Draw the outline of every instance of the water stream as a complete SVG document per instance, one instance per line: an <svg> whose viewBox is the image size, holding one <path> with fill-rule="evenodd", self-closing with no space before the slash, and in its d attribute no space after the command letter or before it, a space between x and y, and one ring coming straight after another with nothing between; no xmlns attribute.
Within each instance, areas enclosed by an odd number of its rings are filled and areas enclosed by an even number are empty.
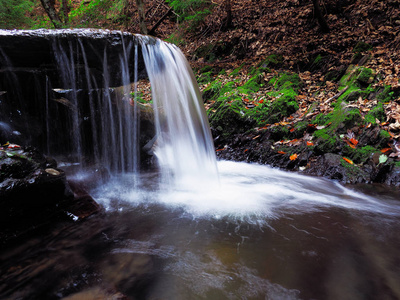
<svg viewBox="0 0 400 300"><path fill-rule="evenodd" d="M146 37L140 37L144 59L151 84L156 128L153 150L159 167L152 170L139 170L137 140L140 133L137 107L123 96L117 106L109 94L110 88L105 82L102 95L91 93L88 102L93 107L85 117L78 114L71 119L73 128L80 133L81 118L88 118L86 123L94 133L90 138L96 167L100 164L108 167L112 178L90 187L90 192L94 199L104 207L105 212L82 222L61 224L0 252L0 299L122 299L122 294L131 299L400 299L400 259L397 252L400 247L400 191L377 186L345 187L333 181L286 172L260 165L216 160L211 137L198 89L189 66L181 52L174 46ZM62 72L70 99L79 91L69 79L73 76L70 52L55 43L55 48L60 49L59 65L70 70ZM135 43L126 43L120 57L123 86L127 87L131 80L125 63ZM86 136L79 134L74 141L74 151L85 153ZM99 90L88 69L85 80L89 91ZM87 169L81 168L77 173L69 174L70 179L84 179ZM106 82L108 77L107 54L105 49L102 71ZM138 93L135 84L132 92L128 87L122 94ZM77 42L78 52L84 53L84 47Z"/></svg>

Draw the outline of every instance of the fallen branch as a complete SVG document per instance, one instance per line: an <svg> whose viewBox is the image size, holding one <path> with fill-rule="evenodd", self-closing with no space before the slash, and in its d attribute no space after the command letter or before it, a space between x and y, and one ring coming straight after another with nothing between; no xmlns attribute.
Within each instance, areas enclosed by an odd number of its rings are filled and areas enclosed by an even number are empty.
<svg viewBox="0 0 400 300"><path fill-rule="evenodd" d="M151 29L148 34L151 35L153 35L155 31L158 27L164 20L172 11L172 8L170 8L156 23Z"/></svg>
<svg viewBox="0 0 400 300"><path fill-rule="evenodd" d="M325 101L323 104L326 104L331 101L338 98L347 90L349 86L347 86L343 89L337 94Z"/></svg>

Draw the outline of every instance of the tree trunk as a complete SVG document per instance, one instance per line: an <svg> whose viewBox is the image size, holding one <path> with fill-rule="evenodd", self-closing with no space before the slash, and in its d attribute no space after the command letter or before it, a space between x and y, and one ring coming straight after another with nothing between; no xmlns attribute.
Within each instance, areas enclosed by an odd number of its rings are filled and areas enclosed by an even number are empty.
<svg viewBox="0 0 400 300"><path fill-rule="evenodd" d="M149 35L153 35L155 32L155 31L161 23L165 20L168 15L172 13L172 6L156 23L151 29L148 33Z"/></svg>
<svg viewBox="0 0 400 300"><path fill-rule="evenodd" d="M44 8L46 12L49 17L55 28L61 28L61 24L62 24L59 16L55 9L54 4L54 0L40 0L42 5Z"/></svg>
<svg viewBox="0 0 400 300"><path fill-rule="evenodd" d="M63 18L64 24L67 24L69 21L69 15L70 9L68 5L68 0L62 0L62 6Z"/></svg>
<svg viewBox="0 0 400 300"><path fill-rule="evenodd" d="M145 16L144 1L142 0L136 0L137 8L138 8L140 32L143 34L147 35L148 33L148 31L145 22Z"/></svg>
<svg viewBox="0 0 400 300"><path fill-rule="evenodd" d="M330 29L321 11L320 7L319 0L312 0L314 8L314 12L320 25L321 29L324 33L326 33L330 32Z"/></svg>
<svg viewBox="0 0 400 300"><path fill-rule="evenodd" d="M226 15L225 26L227 29L232 27L232 18L231 1L229 0L225 0L225 5Z"/></svg>

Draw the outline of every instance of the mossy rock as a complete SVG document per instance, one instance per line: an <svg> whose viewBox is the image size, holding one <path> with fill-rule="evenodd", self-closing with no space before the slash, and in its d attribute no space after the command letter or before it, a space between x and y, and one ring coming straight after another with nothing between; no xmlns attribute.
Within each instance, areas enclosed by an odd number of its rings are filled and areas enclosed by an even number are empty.
<svg viewBox="0 0 400 300"><path fill-rule="evenodd" d="M254 122L246 117L243 112L241 108L244 108L240 101L236 101L231 105L227 104L222 101L218 101L208 112L209 120L211 127L220 131L224 138L227 138L235 134L247 132L253 126Z"/></svg>
<svg viewBox="0 0 400 300"><path fill-rule="evenodd" d="M341 98L339 99L346 102L350 102L358 100L359 97L362 97L363 93L362 93L361 89L356 89L358 90L353 90L348 92L348 93L343 94Z"/></svg>
<svg viewBox="0 0 400 300"><path fill-rule="evenodd" d="M375 72L371 69L367 68L362 68L359 70L361 70L359 74L356 79L358 83L359 83L362 85L367 85L373 82L375 76Z"/></svg>
<svg viewBox="0 0 400 300"><path fill-rule="evenodd" d="M270 129L270 138L275 141L279 141L285 139L286 139L289 137L290 133L289 129L285 126L275 126Z"/></svg>
<svg viewBox="0 0 400 300"><path fill-rule="evenodd" d="M288 89L292 89L297 92L303 85L303 83L301 79L297 73L283 73L278 76L278 77L274 78L270 81L274 86L276 90Z"/></svg>
<svg viewBox="0 0 400 300"><path fill-rule="evenodd" d="M349 90L354 90L358 88L364 88L374 81L376 72L373 70L368 68L357 66L353 64L347 68L347 69L345 73L342 77L339 82L339 85L341 89L346 87L347 85L349 88Z"/></svg>
<svg viewBox="0 0 400 300"><path fill-rule="evenodd" d="M379 101L382 103L387 103L394 99L394 92L391 91L391 87L390 86L386 86L382 89L384 90L379 90L376 97L378 101Z"/></svg>
<svg viewBox="0 0 400 300"><path fill-rule="evenodd" d="M365 115L364 119L367 124L369 123L376 124L376 119L377 119L381 122L385 121L386 119L386 115L385 110L382 103L381 102L377 102L379 103L374 107Z"/></svg>
<svg viewBox="0 0 400 300"><path fill-rule="evenodd" d="M357 148L352 148L347 145L343 148L343 150L342 154L345 156L350 157L353 162L357 164L363 164L367 162L374 154L380 151L369 145L363 147Z"/></svg>
<svg viewBox="0 0 400 300"><path fill-rule="evenodd" d="M314 136L317 138L316 143L315 149L314 149L317 154L330 153L336 153L337 151L338 144L339 140L336 136L331 134L328 130L323 130L315 131Z"/></svg>

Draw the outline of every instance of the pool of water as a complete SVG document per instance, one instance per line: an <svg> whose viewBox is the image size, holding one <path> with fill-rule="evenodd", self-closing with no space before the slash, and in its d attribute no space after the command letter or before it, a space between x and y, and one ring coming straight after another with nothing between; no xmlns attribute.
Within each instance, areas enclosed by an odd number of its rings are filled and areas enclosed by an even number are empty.
<svg viewBox="0 0 400 300"><path fill-rule="evenodd" d="M119 175L92 190L92 195L105 209L104 214L95 216L85 221L67 225L60 225L40 236L34 236L22 244L1 252L0 271L0 299L123 299L123 295L130 299L400 299L400 257L397 252L400 247L400 194L398 189L391 190L377 186L344 187L333 181L281 171L264 166L220 161L218 165L219 179L186 178L171 185L154 172L135 176L131 174Z"/></svg>

